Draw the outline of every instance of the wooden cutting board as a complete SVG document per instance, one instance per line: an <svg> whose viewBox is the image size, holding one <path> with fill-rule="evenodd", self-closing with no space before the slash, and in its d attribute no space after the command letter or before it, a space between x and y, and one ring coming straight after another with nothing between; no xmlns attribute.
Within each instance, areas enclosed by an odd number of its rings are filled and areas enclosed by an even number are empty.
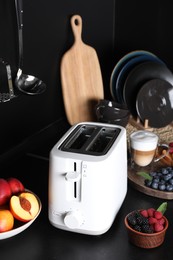
<svg viewBox="0 0 173 260"><path fill-rule="evenodd" d="M69 123L72 125L76 123L87 121L95 121L95 112L94 108L99 99L103 99L104 95L102 77L100 66L97 54L94 48L88 45L83 42L81 37L82 31L82 18L78 15L74 15L71 19L71 25L74 37L74 42L72 46L63 56L61 62L61 80L63 97L66 114Z"/></svg>

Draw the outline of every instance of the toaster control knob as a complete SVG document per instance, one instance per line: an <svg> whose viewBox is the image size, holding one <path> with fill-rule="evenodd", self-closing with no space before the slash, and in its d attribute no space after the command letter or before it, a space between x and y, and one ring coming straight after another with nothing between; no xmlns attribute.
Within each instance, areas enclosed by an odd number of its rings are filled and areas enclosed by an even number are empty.
<svg viewBox="0 0 173 260"><path fill-rule="evenodd" d="M71 211L67 213L64 218L64 222L67 227L71 229L75 229L80 227L82 225L83 221L83 219L81 213L78 211Z"/></svg>

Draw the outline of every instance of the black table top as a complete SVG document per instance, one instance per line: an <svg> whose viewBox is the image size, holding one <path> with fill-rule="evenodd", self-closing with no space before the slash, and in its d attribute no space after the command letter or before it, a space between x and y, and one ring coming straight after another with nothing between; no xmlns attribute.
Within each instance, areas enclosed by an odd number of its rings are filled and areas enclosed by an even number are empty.
<svg viewBox="0 0 173 260"><path fill-rule="evenodd" d="M172 260L173 254L173 200L168 201L168 208L165 214L169 221L169 225L164 242L160 247L153 249L142 249L135 246L129 242L124 223L124 219L127 214L135 209L147 208L152 207L156 208L165 200L146 195L134 189L128 183L128 189L127 194L120 210L118 213L112 226L105 234L97 236L87 235L61 230L52 226L49 221L48 216L48 186L49 164L49 152L54 145L62 135L63 131L55 126L49 129L47 139L43 136L43 143L38 139L29 141L33 148L27 153L13 161L12 160L1 166L1 178L13 176L20 179L27 188L38 195L42 203L42 209L40 214L31 226L21 233L8 239L0 240L0 260L10 260L14 259L21 260L95 260L139 260L139 258L147 260L164 260L162 259ZM39 145L39 149L34 149L34 144ZM104 212L104 204L103 209Z"/></svg>
<svg viewBox="0 0 173 260"><path fill-rule="evenodd" d="M131 260L137 260L141 257L146 260L147 259L151 260L155 259L159 260L168 259L172 259L173 251L173 220L172 216L173 210L173 202L168 200L168 207L166 215L169 220L169 226L164 243L160 247L153 249L141 249L129 243L124 223L124 218L127 213L135 209L153 207L157 207L165 200L151 197L133 189L130 185L124 202L111 228L103 235L97 236L78 234L73 232L65 231L56 228L51 225L48 219L48 175L49 161L29 156L25 156L21 160L8 168L4 169L4 173L7 177L12 176L18 177L26 185L24 186L37 194L41 200L42 204L42 210L39 216L29 228L17 235L8 239L0 240L0 259L3 260L19 259L31 260L52 259L67 260L72 259L76 260L80 259L103 260L122 260L126 259Z"/></svg>

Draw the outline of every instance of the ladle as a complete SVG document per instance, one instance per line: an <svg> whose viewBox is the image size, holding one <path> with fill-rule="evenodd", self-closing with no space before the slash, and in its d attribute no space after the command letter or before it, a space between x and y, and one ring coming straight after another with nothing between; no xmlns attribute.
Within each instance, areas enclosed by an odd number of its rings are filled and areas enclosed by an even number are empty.
<svg viewBox="0 0 173 260"><path fill-rule="evenodd" d="M44 82L34 76L29 75L25 74L22 73L23 59L23 4L22 0L15 0L16 13L18 30L18 34L19 54L19 63L18 67L17 76L15 80L15 84L17 88L21 91L26 94L33 95L40 94L44 92L46 88L46 86Z"/></svg>

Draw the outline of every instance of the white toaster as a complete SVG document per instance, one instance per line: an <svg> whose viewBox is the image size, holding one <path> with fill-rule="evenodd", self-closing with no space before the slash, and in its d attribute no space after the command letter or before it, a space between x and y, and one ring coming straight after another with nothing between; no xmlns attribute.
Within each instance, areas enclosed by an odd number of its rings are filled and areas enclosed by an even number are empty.
<svg viewBox="0 0 173 260"><path fill-rule="evenodd" d="M127 190L127 147L126 130L122 126L99 123L83 122L71 127L53 148L50 153L49 172L49 185L48 208L49 220L52 225L60 229L91 235L99 235L105 233L111 226L125 198Z"/></svg>

